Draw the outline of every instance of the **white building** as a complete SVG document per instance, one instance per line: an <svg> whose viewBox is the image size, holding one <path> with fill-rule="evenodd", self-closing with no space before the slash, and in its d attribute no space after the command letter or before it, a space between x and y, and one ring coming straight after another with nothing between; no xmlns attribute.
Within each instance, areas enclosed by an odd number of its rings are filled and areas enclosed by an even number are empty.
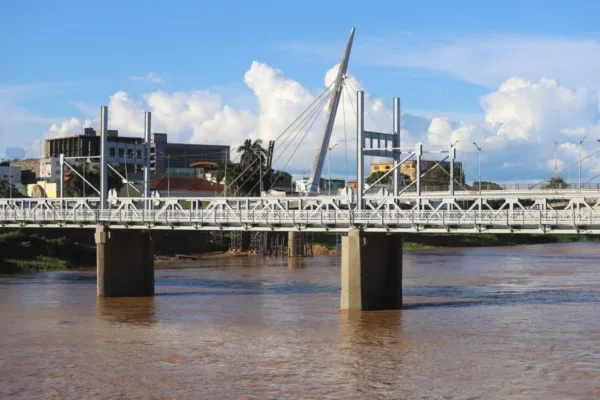
<svg viewBox="0 0 600 400"><path fill-rule="evenodd" d="M48 158L41 158L39 162L40 162L40 178L51 182L60 181L60 157L50 157Z"/></svg>

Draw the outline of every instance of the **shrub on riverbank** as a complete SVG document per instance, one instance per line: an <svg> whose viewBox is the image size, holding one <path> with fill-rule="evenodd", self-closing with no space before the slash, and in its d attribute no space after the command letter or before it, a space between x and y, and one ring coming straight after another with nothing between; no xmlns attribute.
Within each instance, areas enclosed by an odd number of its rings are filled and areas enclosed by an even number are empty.
<svg viewBox="0 0 600 400"><path fill-rule="evenodd" d="M431 234L403 233L404 241L404 248L407 250L414 250L431 248L476 247L511 246L518 245L556 243L564 243L590 241L593 242L600 241L600 236L594 235L553 235L531 234L479 234L475 233L471 234ZM313 242L331 249L336 249L336 234L330 233L318 233L313 236Z"/></svg>
<svg viewBox="0 0 600 400"><path fill-rule="evenodd" d="M65 270L77 266L83 266L94 265L95 253L92 249L82 247L64 237L53 238L34 234L29 234L22 231L11 231L0 234L0 273L31 272L39 272Z"/></svg>

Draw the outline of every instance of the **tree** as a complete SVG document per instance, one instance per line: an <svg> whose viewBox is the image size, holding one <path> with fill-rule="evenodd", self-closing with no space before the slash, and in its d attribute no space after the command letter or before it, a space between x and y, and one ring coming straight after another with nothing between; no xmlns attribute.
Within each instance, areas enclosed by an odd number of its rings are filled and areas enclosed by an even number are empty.
<svg viewBox="0 0 600 400"><path fill-rule="evenodd" d="M429 171L422 179L421 184L424 190L439 191L444 190L448 190L450 179L449 164L445 163L441 163ZM458 190L462 189L461 185L465 187L465 175L463 170L457 167L454 171L455 188Z"/></svg>
<svg viewBox="0 0 600 400"><path fill-rule="evenodd" d="M481 181L481 189L482 191L489 190L504 190L504 187L496 183L487 181ZM475 181L471 186L472 190L479 190L479 181Z"/></svg>
<svg viewBox="0 0 600 400"><path fill-rule="evenodd" d="M384 175L386 173L382 171L378 171L373 173L364 181L368 184L371 185L374 183ZM380 181L379 180L379 184L391 184L393 181L392 173L388 175Z"/></svg>
<svg viewBox="0 0 600 400"><path fill-rule="evenodd" d="M79 175L82 175L91 185L99 191L100 189L100 170L98 166L89 162L74 166L74 168L79 174L72 172L66 178L64 187L65 195L72 197L83 197L91 194L93 198L98 194L86 183L82 179ZM112 169L108 168L108 189L115 189L118 193L123 186L122 180Z"/></svg>
<svg viewBox="0 0 600 400"><path fill-rule="evenodd" d="M252 163L256 163L259 156L262 164L266 159L267 152L262 146L262 139L256 139L253 143L251 139L246 139L243 144L237 148L237 152L241 154L240 160L240 164L246 167Z"/></svg>
<svg viewBox="0 0 600 400"><path fill-rule="evenodd" d="M272 174L272 184L273 186L282 187L289 187L292 183L293 179L292 175L284 171L274 171Z"/></svg>
<svg viewBox="0 0 600 400"><path fill-rule="evenodd" d="M2 179L0 179L0 198L7 198L11 197L11 187L9 182ZM13 183L12 186L12 198L20 198L24 197L24 196L17 188Z"/></svg>
<svg viewBox="0 0 600 400"><path fill-rule="evenodd" d="M565 189L569 188L569 185L563 178L559 177L553 177L548 181L549 182L541 187L543 189Z"/></svg>

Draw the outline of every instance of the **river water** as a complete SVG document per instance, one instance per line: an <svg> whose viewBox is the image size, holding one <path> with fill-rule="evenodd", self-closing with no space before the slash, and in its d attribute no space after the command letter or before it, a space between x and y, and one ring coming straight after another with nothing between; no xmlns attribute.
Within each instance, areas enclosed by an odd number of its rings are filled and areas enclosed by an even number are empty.
<svg viewBox="0 0 600 400"><path fill-rule="evenodd" d="M96 299L94 272L73 272L0 277L0 398L15 399L133 399L292 398L339 399L600 399L600 245L580 243L565 245L543 245L500 248L453 249L405 253L404 264L405 310L348 314L339 311L340 271L337 257L318 257L302 260L247 258L213 259L156 271L156 298Z"/></svg>

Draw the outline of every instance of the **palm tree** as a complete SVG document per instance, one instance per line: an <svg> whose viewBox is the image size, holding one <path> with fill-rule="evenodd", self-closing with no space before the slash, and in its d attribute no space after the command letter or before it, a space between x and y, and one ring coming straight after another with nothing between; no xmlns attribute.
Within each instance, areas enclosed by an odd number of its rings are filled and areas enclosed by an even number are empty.
<svg viewBox="0 0 600 400"><path fill-rule="evenodd" d="M240 163L246 167L257 160L257 157L261 157L261 162L266 159L266 155L267 151L262 147L262 139L256 139L253 143L251 139L246 139L243 144L237 148L237 152L241 154Z"/></svg>
<svg viewBox="0 0 600 400"><path fill-rule="evenodd" d="M74 168L79 174L72 172L66 177L64 189L67 196L76 197L84 197L91 194L92 197L96 197L97 193L85 183L79 175L82 175L94 187L98 190L100 190L100 171L98 165L87 162L80 165L74 166ZM115 189L118 193L123 186L122 179L110 169L108 169L108 189Z"/></svg>

